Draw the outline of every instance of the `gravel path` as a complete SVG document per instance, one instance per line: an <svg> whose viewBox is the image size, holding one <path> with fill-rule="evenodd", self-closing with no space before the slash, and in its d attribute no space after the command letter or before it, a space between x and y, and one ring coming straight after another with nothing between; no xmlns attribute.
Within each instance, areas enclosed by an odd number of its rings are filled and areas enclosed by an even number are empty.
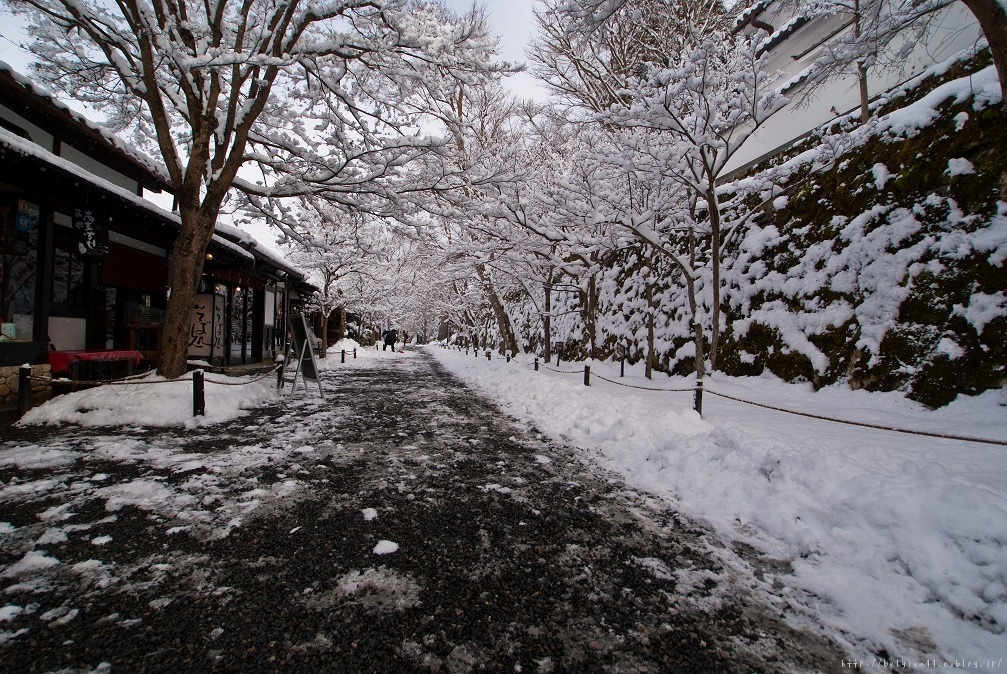
<svg viewBox="0 0 1007 674"><path fill-rule="evenodd" d="M9 459L0 469L0 603L0 670L87 672L410 672L739 672L840 671L843 654L826 640L790 628L709 552L711 536L661 506L500 413L423 354L325 374L328 400L286 398L275 408L218 428L194 431L6 429L0 430L0 452L9 457L24 448L51 448L47 461Z"/></svg>

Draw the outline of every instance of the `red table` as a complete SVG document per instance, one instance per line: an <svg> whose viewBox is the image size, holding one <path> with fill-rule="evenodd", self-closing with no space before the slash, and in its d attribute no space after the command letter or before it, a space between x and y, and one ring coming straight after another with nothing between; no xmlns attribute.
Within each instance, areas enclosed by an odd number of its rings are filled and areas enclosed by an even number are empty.
<svg viewBox="0 0 1007 674"><path fill-rule="evenodd" d="M144 358L139 350L121 349L119 350L84 350L48 351L48 359L52 372L71 372L71 378L75 380L79 379L79 367L82 362L127 362L128 374L132 374L134 365L141 363Z"/></svg>

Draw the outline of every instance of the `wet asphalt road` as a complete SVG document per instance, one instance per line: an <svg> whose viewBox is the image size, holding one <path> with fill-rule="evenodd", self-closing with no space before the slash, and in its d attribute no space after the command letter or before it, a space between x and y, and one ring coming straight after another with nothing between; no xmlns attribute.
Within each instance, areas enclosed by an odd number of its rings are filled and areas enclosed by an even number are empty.
<svg viewBox="0 0 1007 674"><path fill-rule="evenodd" d="M173 445L211 458L237 446L278 448L263 465L220 479L203 503L205 511L232 509L250 480L270 495L221 535L134 505L120 506L110 518L107 500L73 490L74 480L99 472L104 485L151 479L170 487L201 476L148 462L91 458L59 469L67 489L15 499L9 487L41 479L54 470L0 466L0 519L17 530L0 538L0 569L38 548L59 561L38 582L0 573L1 603L24 608L0 630L0 672L135 672L749 672L840 671L843 653L823 638L791 628L708 550L714 537L657 503L509 418L445 372L428 354L413 358L383 361L379 367L325 373L326 400L284 398L279 405L220 427L195 431L116 430L131 443ZM109 441L109 430L31 428L0 431L0 450L19 444L53 443L85 453L90 444ZM61 505L88 528L39 544ZM97 535L110 536L114 544L95 546Z"/></svg>

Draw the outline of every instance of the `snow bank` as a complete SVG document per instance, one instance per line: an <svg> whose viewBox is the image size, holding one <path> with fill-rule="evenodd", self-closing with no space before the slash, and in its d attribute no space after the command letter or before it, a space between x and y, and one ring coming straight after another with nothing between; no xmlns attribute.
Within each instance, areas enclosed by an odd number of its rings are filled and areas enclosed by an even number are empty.
<svg viewBox="0 0 1007 674"><path fill-rule="evenodd" d="M607 467L622 473L631 485L672 501L687 514L712 526L725 540L747 542L765 555L791 563L792 574L765 577L767 588L776 580L784 587L775 591L790 607L837 631L864 657L883 652L908 659L992 658L1007 652L1007 455L1004 447L894 433L788 415L717 397L716 393L831 417L933 432L1007 440L1007 392L998 389L931 412L895 393L870 393L837 386L816 392L808 385L788 384L774 378L731 378L718 375L707 380L704 419L692 411L692 394L648 392L618 386L594 377L589 389L578 375L533 370L528 361L488 362L434 347L438 359L471 384L500 401L507 413L534 424L553 438L587 449ZM690 388L690 379L662 377L651 382L634 372L621 382L655 388ZM618 367L595 362L591 371L618 382ZM577 370L579 365L563 364L560 369Z"/></svg>
<svg viewBox="0 0 1007 674"><path fill-rule="evenodd" d="M205 374L205 390L206 416L194 417L192 403L193 388L191 372L179 379L170 381L155 375L136 378L134 383L126 385L108 385L58 396L30 410L18 423L22 425L74 423L84 426L177 426L196 427L228 421L243 415L248 410L275 399L275 377L228 377L221 375Z"/></svg>

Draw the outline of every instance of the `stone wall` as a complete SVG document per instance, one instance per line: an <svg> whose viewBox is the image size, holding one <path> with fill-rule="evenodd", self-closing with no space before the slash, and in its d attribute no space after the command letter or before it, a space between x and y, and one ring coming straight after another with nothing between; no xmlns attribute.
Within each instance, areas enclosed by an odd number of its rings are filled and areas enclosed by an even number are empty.
<svg viewBox="0 0 1007 674"><path fill-rule="evenodd" d="M19 372L21 366L0 366L0 403L17 403ZM31 388L33 401L46 400L52 396L52 387L50 382L33 379ZM40 365L32 365L32 376L47 379L51 376L50 365L45 363Z"/></svg>

